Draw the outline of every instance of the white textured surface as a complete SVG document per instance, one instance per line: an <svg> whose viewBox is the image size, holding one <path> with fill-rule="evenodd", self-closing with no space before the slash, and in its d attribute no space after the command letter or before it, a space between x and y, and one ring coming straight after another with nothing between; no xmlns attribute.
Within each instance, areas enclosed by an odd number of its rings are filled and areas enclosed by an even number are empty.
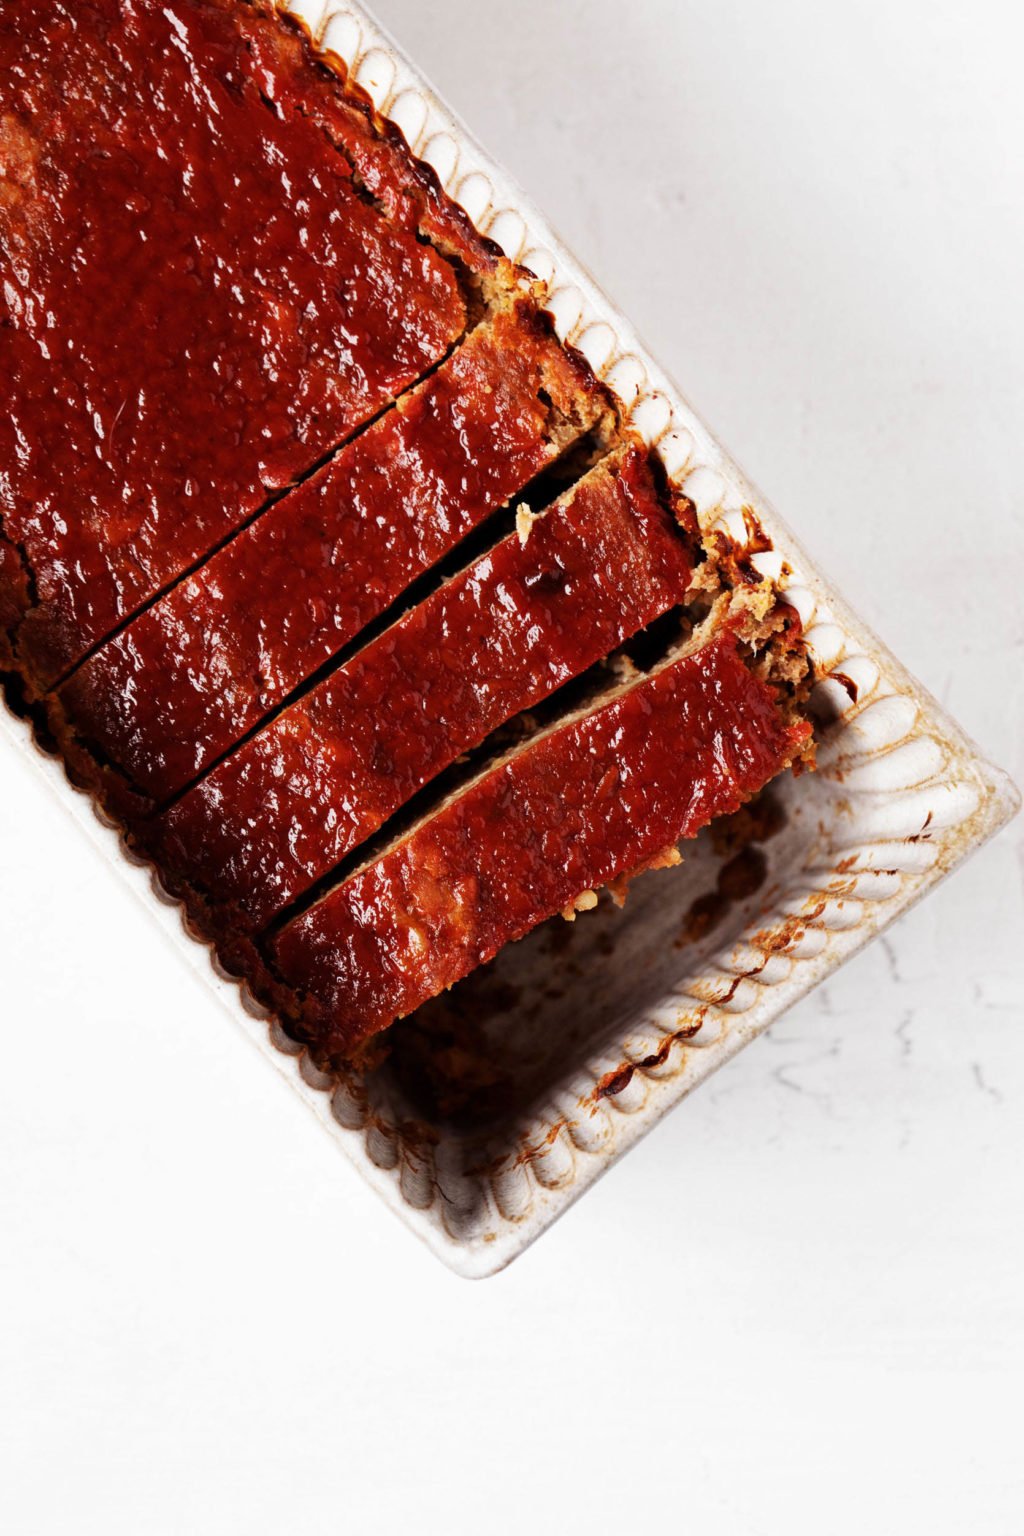
<svg viewBox="0 0 1024 1536"><path fill-rule="evenodd" d="M1014 1530L1012 1440L999 1395L1024 1352L1018 1285L1023 1017L1021 839L1014 829L673 1117L506 1279L469 1291L438 1271L364 1194L161 945L19 767L3 762L5 959L24 968L12 1011L34 1021L4 1077L2 1228L18 1327L0 1359L0 1393L15 1392L0 1437L19 1470L4 1490L26 1529L279 1529L291 1508L314 1531L356 1512L443 1529L520 1528L529 1467L552 1525L598 1486L608 1514L653 1520L666 1485L705 1529L806 1530L831 1498L830 1529L929 1523L932 1529ZM1012 168L1021 150L1007 9L981 5L968 28L943 6L846 7L841 25L813 6L636 6L628 25L606 4L517 7L488 85L468 81L487 60L497 12L448 2L443 18L397 2L379 11L489 146L532 191L855 603L999 760L1021 775L1018 593L980 588L1024 555L1014 488L1021 410L1020 215ZM686 198L653 200L630 172L643 153ZM597 175L592 143L613 99L617 144ZM623 39L652 59L643 81L618 79ZM653 325L682 274L695 303ZM641 85L654 102L645 125L628 108ZM124 1110L130 1083L157 1084ZM518 1472L509 1491L497 1467L507 1456ZM95 998L114 953L122 970Z"/></svg>

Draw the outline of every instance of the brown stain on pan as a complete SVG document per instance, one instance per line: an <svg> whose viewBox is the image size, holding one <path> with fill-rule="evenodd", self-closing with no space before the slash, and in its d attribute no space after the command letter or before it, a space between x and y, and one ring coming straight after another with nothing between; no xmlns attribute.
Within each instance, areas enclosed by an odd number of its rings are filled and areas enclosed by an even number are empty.
<svg viewBox="0 0 1024 1536"><path fill-rule="evenodd" d="M750 944L761 951L761 961L737 975L722 994L699 1010L692 1023L665 1036L654 1053L638 1062L627 1062L604 1075L588 1099L592 1104L616 1096L628 1086L637 1070L651 1070L664 1064L673 1045L677 1042L693 1038L703 1025L709 1007L725 1007L733 1000L741 983L755 978L763 972L773 955L784 952L802 939L807 927L815 923L832 899L852 894L853 882L846 882L810 902L806 911L789 916L775 929L760 930L751 937Z"/></svg>
<svg viewBox="0 0 1024 1536"><path fill-rule="evenodd" d="M636 1071L650 1071L664 1065L673 1046L693 1038L702 1029L708 1007L703 1006L690 1016L689 1022L664 1036L654 1052L636 1063L626 1063L608 1073L601 1079L585 1102L595 1105L603 1099L616 1096L627 1088Z"/></svg>
<svg viewBox="0 0 1024 1536"><path fill-rule="evenodd" d="M857 683L842 671L833 671L828 675L841 685L847 693L852 703L857 704L859 700L859 689Z"/></svg>
<svg viewBox="0 0 1024 1536"><path fill-rule="evenodd" d="M532 1142L528 1143L524 1140L520 1151L515 1159L513 1166L519 1167L529 1166L549 1150L563 1130L567 1128L570 1123L566 1117L560 1116L552 1122L545 1136L538 1142Z"/></svg>

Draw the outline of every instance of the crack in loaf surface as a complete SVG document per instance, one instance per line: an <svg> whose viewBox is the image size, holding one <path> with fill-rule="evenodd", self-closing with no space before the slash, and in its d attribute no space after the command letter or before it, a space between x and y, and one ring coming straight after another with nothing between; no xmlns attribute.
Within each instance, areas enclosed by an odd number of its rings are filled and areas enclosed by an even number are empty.
<svg viewBox="0 0 1024 1536"><path fill-rule="evenodd" d="M777 690L745 664L736 630L717 611L689 645L585 714L554 725L491 767L273 936L269 953L275 972L302 1000L301 1028L328 1053L352 1054L383 1028L455 982L543 920L562 909L596 904L595 888L650 866L680 839L692 836L712 818L733 811L808 746L811 728L801 720L790 721Z"/></svg>
<svg viewBox="0 0 1024 1536"><path fill-rule="evenodd" d="M19 581L9 554L0 562L0 605L12 650L31 685L41 692L133 611L311 463L422 376L463 333L467 317L459 270L495 268L494 255L451 225L458 268L419 232L431 199L411 168L399 178L396 142L370 202L364 190L372 125L336 83L302 65L303 45L262 9L191 0L128 7L111 0L51 4L10 0L0 38L0 259L3 269L0 443L6 537L22 554L33 584ZM302 78L311 81L312 107L300 111ZM358 185L346 144L358 149Z"/></svg>
<svg viewBox="0 0 1024 1536"><path fill-rule="evenodd" d="M232 755L157 820L146 840L164 871L201 889L213 906L225 904L215 922L219 931L260 927L334 867L442 770L480 744L503 723L547 697L684 598L692 576L694 550L658 497L646 453L631 445L603 460L559 500L454 576Z"/></svg>

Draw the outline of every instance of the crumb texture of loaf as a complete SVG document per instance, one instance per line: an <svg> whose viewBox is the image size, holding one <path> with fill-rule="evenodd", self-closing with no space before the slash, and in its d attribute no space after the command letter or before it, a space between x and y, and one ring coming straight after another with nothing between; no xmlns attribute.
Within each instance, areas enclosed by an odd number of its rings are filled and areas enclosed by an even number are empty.
<svg viewBox="0 0 1024 1536"><path fill-rule="evenodd" d="M245 29L271 21L248 7L189 0L128 6L113 0L7 0L0 35L0 315L5 340L0 385L3 532L33 573L28 587L0 563L0 612L16 611L7 639L31 684L41 692L146 601L437 363L466 329L467 310L458 267L418 235L408 213L392 219L314 117L274 105L291 87L297 58L286 48L287 80L277 78L273 51L254 52ZM364 126L363 153L373 141L363 113L350 105Z"/></svg>
<svg viewBox="0 0 1024 1536"><path fill-rule="evenodd" d="M692 550L657 495L646 453L632 445L606 457L549 508L531 517L527 538L515 530L414 608L243 745L158 818L147 834L159 865L173 877L197 886L210 905L223 905L222 923L253 929L266 923L380 827L429 781L519 712L530 709L684 599L692 576Z"/></svg>
<svg viewBox="0 0 1024 1536"><path fill-rule="evenodd" d="M608 703L521 746L417 825L393 846L283 927L272 941L272 962L282 981L303 999L303 1024L311 1039L331 1053L352 1054L369 1038L458 980L545 919L622 874L633 874L716 817L734 811L798 755L811 733L805 723L788 724L774 689L745 666L736 634L729 628L618 691Z"/></svg>

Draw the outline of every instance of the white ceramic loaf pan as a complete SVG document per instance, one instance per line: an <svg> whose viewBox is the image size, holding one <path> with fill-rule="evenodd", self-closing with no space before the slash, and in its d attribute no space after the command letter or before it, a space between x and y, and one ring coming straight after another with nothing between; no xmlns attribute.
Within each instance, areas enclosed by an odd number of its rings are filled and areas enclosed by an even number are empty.
<svg viewBox="0 0 1024 1536"><path fill-rule="evenodd" d="M746 481L636 337L516 186L485 153L363 9L302 0L294 6L320 47L339 58L483 231L543 279L560 334L579 348L624 401L632 421L695 503L704 527L723 526L742 544L747 507L774 546L754 561L781 584L800 614L820 677L815 704L826 720L817 773L781 783L771 794L775 831L729 867L752 877L718 882L722 865L736 854L707 833L688 849L682 866L637 880L622 912L608 903L559 934L549 925L503 954L486 986L503 1006L480 1032L481 1060L492 1060L515 1106L497 1119L434 1120L406 1091L393 1064L364 1079L325 1077L233 981L216 972L207 948L187 935L180 909L158 888L146 866L134 864L18 718L0 710L10 749L32 755L39 771L266 1057L288 1079L368 1181L439 1257L464 1276L491 1274L516 1256L667 1111L922 896L1010 818L1019 802L1015 790L825 583L783 523Z"/></svg>

